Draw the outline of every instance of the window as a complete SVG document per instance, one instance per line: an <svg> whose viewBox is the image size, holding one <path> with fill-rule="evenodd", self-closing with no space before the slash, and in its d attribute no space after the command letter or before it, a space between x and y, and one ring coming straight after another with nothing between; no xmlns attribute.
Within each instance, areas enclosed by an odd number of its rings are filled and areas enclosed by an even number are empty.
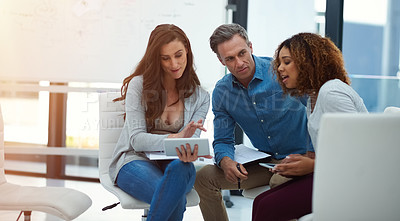
<svg viewBox="0 0 400 221"><path fill-rule="evenodd" d="M400 41L399 37L400 23L395 17L395 10L400 7L399 1L390 1L386 0L380 1L366 0L344 0L343 23L343 54L347 71L350 75L352 82L352 86L360 95L363 99L367 108L371 112L382 112L386 106L400 106L399 62L399 45Z"/></svg>

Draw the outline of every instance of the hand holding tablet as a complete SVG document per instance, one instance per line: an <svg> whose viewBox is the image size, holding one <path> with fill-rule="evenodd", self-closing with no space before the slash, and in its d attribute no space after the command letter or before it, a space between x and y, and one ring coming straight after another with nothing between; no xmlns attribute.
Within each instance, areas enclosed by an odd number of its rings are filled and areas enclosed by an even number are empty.
<svg viewBox="0 0 400 221"><path fill-rule="evenodd" d="M207 138L168 138L164 140L165 150L165 152L167 156L177 156L176 148L180 149L182 144L186 149L186 144L188 143L189 144L191 148L191 152L193 153L194 147L196 143L198 146L198 156L206 156L210 155L209 143Z"/></svg>

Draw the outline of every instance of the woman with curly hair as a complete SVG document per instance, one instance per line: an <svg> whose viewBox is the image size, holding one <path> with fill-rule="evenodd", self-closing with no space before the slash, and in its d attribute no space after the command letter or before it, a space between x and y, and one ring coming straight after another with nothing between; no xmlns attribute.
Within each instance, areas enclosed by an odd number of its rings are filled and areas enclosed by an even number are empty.
<svg viewBox="0 0 400 221"><path fill-rule="evenodd" d="M314 147L317 152L317 139L320 119L324 113L345 112L368 112L361 98L350 86L350 81L347 73L344 67L344 63L341 51L335 45L330 39L311 33L299 33L286 40L280 44L275 53L275 58L273 67L284 93L294 96L308 96L307 106L308 130ZM314 157L296 154L293 154L286 157L281 163L276 165L271 171L280 175L293 178L292 180L257 196L253 203L253 212L252 217L253 221L263 220L264 221L271 220L275 221L295 219L312 212L312 192L314 165Z"/></svg>
<svg viewBox="0 0 400 221"><path fill-rule="evenodd" d="M195 167L192 162L197 159L198 148L196 144L192 155L190 146L181 146L177 153L180 159L172 160L150 160L144 152L159 151L164 151L164 140L170 138L182 138L199 137L201 131L205 131L203 123L209 108L210 99L208 93L200 87L200 82L194 69L193 56L189 40L184 32L177 26L170 24L163 24L157 26L151 33L145 53L135 70L131 75L124 79L120 97L114 101L125 101L125 122L113 155L109 170L112 181L125 192L138 199L150 204L150 208L147 220L182 220L186 205L186 194L192 190L196 175Z"/></svg>

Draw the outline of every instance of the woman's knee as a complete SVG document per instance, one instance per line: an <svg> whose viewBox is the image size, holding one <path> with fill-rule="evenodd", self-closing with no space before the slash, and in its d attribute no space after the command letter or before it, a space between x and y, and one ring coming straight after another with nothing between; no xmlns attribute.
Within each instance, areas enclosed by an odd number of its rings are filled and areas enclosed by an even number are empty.
<svg viewBox="0 0 400 221"><path fill-rule="evenodd" d="M171 162L166 169L165 173L175 173L181 175L195 176L196 172L195 168L193 164L194 163L187 163L179 160L175 160Z"/></svg>
<svg viewBox="0 0 400 221"><path fill-rule="evenodd" d="M257 208L259 203L261 199L260 195L258 196L255 198L254 197L253 204L253 208Z"/></svg>
<svg viewBox="0 0 400 221"><path fill-rule="evenodd" d="M261 205L262 208L270 209L276 205L278 199L274 198L277 196L274 194L273 195L273 190L269 190L267 191L262 193L255 198L253 202L253 207L257 208Z"/></svg>

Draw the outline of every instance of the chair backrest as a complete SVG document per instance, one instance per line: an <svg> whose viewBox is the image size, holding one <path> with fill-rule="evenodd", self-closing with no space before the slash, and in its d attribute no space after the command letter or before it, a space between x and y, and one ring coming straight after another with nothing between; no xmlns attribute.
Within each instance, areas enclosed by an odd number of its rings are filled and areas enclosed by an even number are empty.
<svg viewBox="0 0 400 221"><path fill-rule="evenodd" d="M149 204L145 203L132 197L116 186L111 180L109 174L109 166L112 160L112 156L124 124L123 114L124 114L124 102L113 102L114 99L120 96L120 92L109 92L99 94L99 176L100 182L104 188L115 195L119 200L123 209L144 209L149 208Z"/></svg>
<svg viewBox="0 0 400 221"><path fill-rule="evenodd" d="M327 114L322 117L318 140L318 148L316 152L316 157L313 199L313 206L314 220L397 220L400 216L400 193L398 185L400 181L399 164L398 157L400 153L400 115L379 113L381 114Z"/></svg>
<svg viewBox="0 0 400 221"><path fill-rule="evenodd" d="M107 190L110 185L103 185L112 182L109 177L109 167L115 147L122 129L124 122L123 116L124 112L124 107L123 102L113 102L113 99L119 96L121 94L116 92L114 93L101 93L99 96L99 177L102 184Z"/></svg>
<svg viewBox="0 0 400 221"><path fill-rule="evenodd" d="M2 115L1 106L0 107L0 185L4 183L6 183L5 173L4 168L4 160L5 162L4 153L4 124Z"/></svg>
<svg viewBox="0 0 400 221"><path fill-rule="evenodd" d="M147 209L151 206L144 202L134 198L116 186L111 180L109 174L109 166L112 159L113 152L115 148L124 124L123 113L124 115L124 106L123 102L113 102L112 100L120 96L120 93L116 92L109 92L99 94L99 176L102 186L117 197L120 201L122 208L127 209ZM193 188L187 195L187 202L186 206L195 206L199 204L200 199L196 191Z"/></svg>
<svg viewBox="0 0 400 221"><path fill-rule="evenodd" d="M389 106L385 108L384 113L395 114L400 114L400 109L399 107Z"/></svg>

